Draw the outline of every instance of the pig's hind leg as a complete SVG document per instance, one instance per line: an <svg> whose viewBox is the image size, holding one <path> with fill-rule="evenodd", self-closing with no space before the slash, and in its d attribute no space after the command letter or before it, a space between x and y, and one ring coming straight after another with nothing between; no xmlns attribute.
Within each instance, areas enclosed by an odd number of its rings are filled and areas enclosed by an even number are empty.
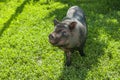
<svg viewBox="0 0 120 80"><path fill-rule="evenodd" d="M80 55L83 56L85 56L85 54L83 50L84 49L80 49L78 50Z"/></svg>
<svg viewBox="0 0 120 80"><path fill-rule="evenodd" d="M85 56L84 49L84 47L86 40L76 49L78 50L80 55L83 56Z"/></svg>

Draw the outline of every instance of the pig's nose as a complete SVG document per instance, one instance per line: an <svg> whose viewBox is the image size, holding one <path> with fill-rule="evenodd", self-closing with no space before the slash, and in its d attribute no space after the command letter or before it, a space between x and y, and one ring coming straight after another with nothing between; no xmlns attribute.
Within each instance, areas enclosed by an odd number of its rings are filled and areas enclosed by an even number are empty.
<svg viewBox="0 0 120 80"><path fill-rule="evenodd" d="M55 39L54 38L54 37L51 33L49 36L50 41L51 40Z"/></svg>

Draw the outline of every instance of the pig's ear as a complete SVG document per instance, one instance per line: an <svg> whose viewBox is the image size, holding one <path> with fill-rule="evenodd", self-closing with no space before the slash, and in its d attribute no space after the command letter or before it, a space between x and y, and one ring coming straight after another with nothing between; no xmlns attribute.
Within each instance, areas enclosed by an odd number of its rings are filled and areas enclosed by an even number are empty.
<svg viewBox="0 0 120 80"><path fill-rule="evenodd" d="M76 26L77 22L71 22L69 25L70 30L73 30Z"/></svg>
<svg viewBox="0 0 120 80"><path fill-rule="evenodd" d="M59 22L57 19L54 19L54 26L60 23Z"/></svg>

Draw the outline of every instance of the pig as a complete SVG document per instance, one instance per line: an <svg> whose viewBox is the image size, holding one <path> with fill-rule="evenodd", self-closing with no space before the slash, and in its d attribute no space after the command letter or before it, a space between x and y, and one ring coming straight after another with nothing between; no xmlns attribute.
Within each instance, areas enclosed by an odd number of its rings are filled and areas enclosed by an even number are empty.
<svg viewBox="0 0 120 80"><path fill-rule="evenodd" d="M70 66L71 62L71 55L75 50L79 51L79 52L81 56L85 56L84 50L83 50L84 48L87 36L87 30L86 17L83 11L80 7L76 6L73 6L69 8L66 15L61 22L56 19L54 21L54 30L53 32L49 34L49 42L54 46L58 47L63 50L66 55L66 66Z"/></svg>

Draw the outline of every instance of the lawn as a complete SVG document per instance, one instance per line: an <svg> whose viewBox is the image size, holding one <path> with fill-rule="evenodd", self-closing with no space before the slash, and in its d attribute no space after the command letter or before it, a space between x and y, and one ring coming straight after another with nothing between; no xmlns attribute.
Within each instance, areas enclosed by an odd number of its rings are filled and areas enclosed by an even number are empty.
<svg viewBox="0 0 120 80"><path fill-rule="evenodd" d="M113 0L113 3L108 0L50 0L13 0L0 0L0 80L120 80L120 6L118 6L120 1L116 2L116 0ZM63 51L57 48L52 46L48 41L48 37L49 33L53 31L54 28L53 23L54 18L56 18L61 21L64 16L65 16L68 9L68 8L73 5L77 5L81 7L84 11L86 14L88 29L88 36L85 48L86 57L82 57L77 53L79 52L74 52L72 55L72 65L69 67L64 66L65 62L65 56Z"/></svg>

